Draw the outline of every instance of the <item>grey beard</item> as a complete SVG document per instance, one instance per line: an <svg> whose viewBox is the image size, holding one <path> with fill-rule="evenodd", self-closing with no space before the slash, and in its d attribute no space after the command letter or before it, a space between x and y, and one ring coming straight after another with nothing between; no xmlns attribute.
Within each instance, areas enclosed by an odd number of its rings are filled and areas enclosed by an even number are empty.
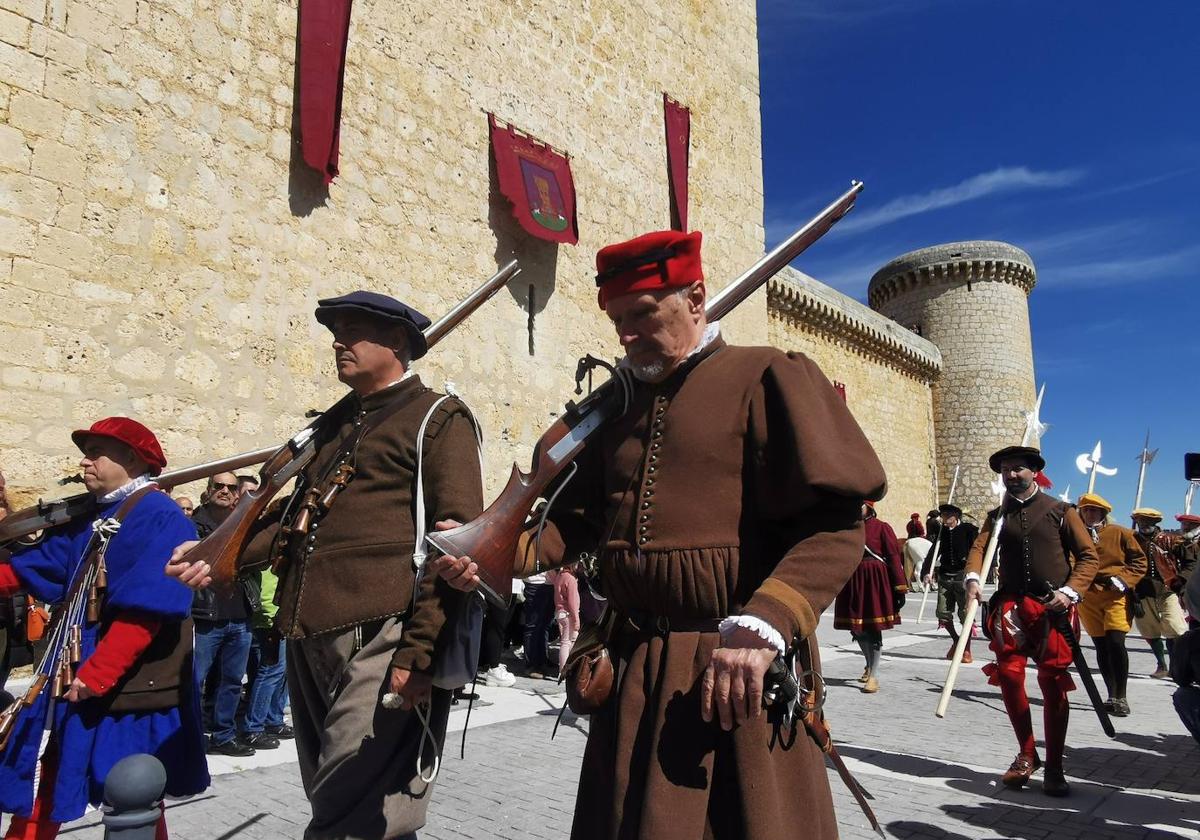
<svg viewBox="0 0 1200 840"><path fill-rule="evenodd" d="M635 377L642 381L654 382L661 378L666 368L665 362L661 360L644 364L631 364L631 369Z"/></svg>

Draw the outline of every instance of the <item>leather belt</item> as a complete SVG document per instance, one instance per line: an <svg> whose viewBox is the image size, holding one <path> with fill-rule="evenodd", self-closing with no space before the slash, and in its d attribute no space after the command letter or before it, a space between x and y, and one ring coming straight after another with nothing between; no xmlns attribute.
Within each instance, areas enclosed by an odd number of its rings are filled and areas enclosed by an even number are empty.
<svg viewBox="0 0 1200 840"><path fill-rule="evenodd" d="M636 610L634 611L620 611L620 615L624 618L624 629L635 634L644 635L666 635L673 632L718 632L723 618L670 618L665 615Z"/></svg>

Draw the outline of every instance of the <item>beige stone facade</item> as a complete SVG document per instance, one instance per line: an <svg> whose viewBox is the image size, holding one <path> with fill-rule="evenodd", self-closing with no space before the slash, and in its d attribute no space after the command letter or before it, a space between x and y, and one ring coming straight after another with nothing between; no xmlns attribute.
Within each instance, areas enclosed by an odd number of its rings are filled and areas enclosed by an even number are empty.
<svg viewBox="0 0 1200 840"><path fill-rule="evenodd" d="M0 368L0 460L19 499L43 490L77 461L66 433L103 414L129 414L158 430L173 466L278 442L338 395L326 333L310 317L317 298L362 287L397 295L435 318L514 255L525 272L418 366L435 386L452 379L483 420L495 484L515 457L525 462L537 435L570 395L576 358L587 351L617 355L615 340L595 304L593 254L602 245L669 224L662 100L663 90L692 108L690 223L704 232L706 269L718 287L762 253L762 187L755 4L748 0L663 5L652 0L599 1L570 8L549 1L434 3L418 0L356 1L350 32L341 127L341 174L325 196L318 177L299 164L293 133L296 0L0 0L0 322L6 355ZM570 154L577 192L580 242L575 248L533 240L516 226L490 172L486 110ZM765 341L765 305L761 294L730 320L729 331L738 341Z"/></svg>
<svg viewBox="0 0 1200 840"><path fill-rule="evenodd" d="M361 287L396 295L436 318L509 259L519 258L523 273L416 367L432 386L452 381L480 417L487 444L489 491L498 491L514 459L525 465L537 436L573 394L575 360L586 352L613 357L620 352L595 299L593 254L605 244L670 224L661 94L665 91L692 108L689 224L704 232L705 272L715 290L761 255L763 204L756 21L754 0L662 4L648 0L596 0L570 8L544 0L442 4L419 0L359 0L353 7L342 108L340 177L328 188L301 162L294 134L297 0L0 0L0 330L6 355L0 363L0 463L20 504L76 469L68 431L109 413L134 416L158 431L173 467L279 443L339 395L327 333L311 318L316 299ZM881 455L891 487L880 514L897 526L934 503L935 468L945 493L948 461L969 457L1011 433L1012 419L991 409L1033 390L1023 289L996 283L906 281L867 307L789 269L723 323L729 340L803 350L846 387L847 401ZM487 111L571 155L581 241L574 248L533 239L518 227L496 185L486 128ZM1000 380L991 379L993 335L981 331L973 311L997 307L1026 330ZM923 323L924 339L905 328Z"/></svg>

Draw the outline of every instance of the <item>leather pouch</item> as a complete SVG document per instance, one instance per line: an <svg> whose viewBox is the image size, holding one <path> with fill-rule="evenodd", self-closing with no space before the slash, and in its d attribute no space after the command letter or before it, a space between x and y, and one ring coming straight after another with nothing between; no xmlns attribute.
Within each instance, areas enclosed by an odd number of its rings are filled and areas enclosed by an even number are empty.
<svg viewBox="0 0 1200 840"><path fill-rule="evenodd" d="M611 696L615 683L615 670L608 645L616 619L615 613L609 608L598 621L582 628L560 676L560 681L565 681L568 707L577 715L589 715L601 709Z"/></svg>

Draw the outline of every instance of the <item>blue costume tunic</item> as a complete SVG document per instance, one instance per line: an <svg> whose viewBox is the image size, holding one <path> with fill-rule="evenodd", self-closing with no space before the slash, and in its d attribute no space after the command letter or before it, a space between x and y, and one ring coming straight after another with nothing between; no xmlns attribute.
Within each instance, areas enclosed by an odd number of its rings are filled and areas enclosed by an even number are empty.
<svg viewBox="0 0 1200 840"><path fill-rule="evenodd" d="M158 710L106 714L94 702L70 703L61 698L53 704L53 736L58 746L58 770L54 780L52 821L67 822L83 815L89 802L97 806L103 801L103 783L113 764L134 752L154 754L167 769L167 795L188 796L206 790L209 780L195 682L181 689L181 706ZM190 589L164 574L165 565L176 545L197 538L194 526L165 493L153 491L145 495L126 516L117 534L111 538L105 560L108 580L101 621L126 611L166 622L176 622L188 617L192 600ZM92 533L91 520L67 524L49 533L39 545L13 553L12 564L23 586L37 598L51 604L62 604ZM33 786L41 739L50 705L49 685L34 704L22 711L6 750L0 756L0 812L29 816L33 801ZM96 649L98 624L84 624L82 665ZM96 519L113 516L122 501L101 505Z"/></svg>

